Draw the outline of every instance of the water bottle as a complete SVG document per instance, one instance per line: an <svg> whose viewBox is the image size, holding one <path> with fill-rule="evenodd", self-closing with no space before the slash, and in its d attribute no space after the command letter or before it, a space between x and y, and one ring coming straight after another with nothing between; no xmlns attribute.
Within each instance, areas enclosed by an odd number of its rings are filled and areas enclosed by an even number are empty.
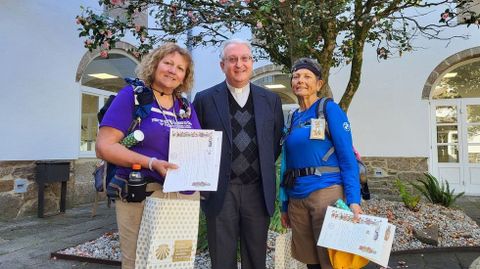
<svg viewBox="0 0 480 269"><path fill-rule="evenodd" d="M141 169L141 165L137 164L133 164L132 167L132 171L129 176L128 183L128 192L127 201L130 202L142 202L146 197L146 183L140 171Z"/></svg>

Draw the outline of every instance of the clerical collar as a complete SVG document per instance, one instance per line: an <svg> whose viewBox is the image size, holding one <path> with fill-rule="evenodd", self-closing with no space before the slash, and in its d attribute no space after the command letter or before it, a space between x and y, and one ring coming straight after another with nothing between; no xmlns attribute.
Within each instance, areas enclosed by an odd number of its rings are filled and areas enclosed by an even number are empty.
<svg viewBox="0 0 480 269"><path fill-rule="evenodd" d="M250 89L250 85L249 83L243 87L241 88L237 88L231 85L227 82L226 83L228 88L232 94L236 94L237 95L241 94L245 91L249 91Z"/></svg>
<svg viewBox="0 0 480 269"><path fill-rule="evenodd" d="M226 82L227 86L232 95L240 107L244 107L248 99L250 92L250 83L249 83L245 86L242 88L236 88Z"/></svg>

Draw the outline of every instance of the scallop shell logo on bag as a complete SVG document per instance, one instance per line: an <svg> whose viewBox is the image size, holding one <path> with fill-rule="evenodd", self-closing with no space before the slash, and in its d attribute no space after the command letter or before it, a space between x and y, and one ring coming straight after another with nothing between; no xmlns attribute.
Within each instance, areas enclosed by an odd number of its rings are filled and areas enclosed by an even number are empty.
<svg viewBox="0 0 480 269"><path fill-rule="evenodd" d="M170 250L169 246L166 244L162 244L161 246L160 244L156 251L156 255L157 259L161 260L165 259L169 256Z"/></svg>

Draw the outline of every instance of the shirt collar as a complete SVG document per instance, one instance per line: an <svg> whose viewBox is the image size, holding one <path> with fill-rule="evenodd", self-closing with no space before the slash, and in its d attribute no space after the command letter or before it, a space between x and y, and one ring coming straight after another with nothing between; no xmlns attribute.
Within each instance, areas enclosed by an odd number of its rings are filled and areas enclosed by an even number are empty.
<svg viewBox="0 0 480 269"><path fill-rule="evenodd" d="M238 88L234 87L227 82L226 83L229 90L234 96L239 95L248 95L248 94L250 90L250 83L249 83L243 87L242 88Z"/></svg>

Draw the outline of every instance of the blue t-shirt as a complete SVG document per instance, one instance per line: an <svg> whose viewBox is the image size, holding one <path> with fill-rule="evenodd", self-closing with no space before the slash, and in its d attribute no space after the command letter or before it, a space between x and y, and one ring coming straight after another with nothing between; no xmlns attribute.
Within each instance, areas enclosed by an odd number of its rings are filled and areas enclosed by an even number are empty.
<svg viewBox="0 0 480 269"><path fill-rule="evenodd" d="M173 107L169 109L164 109L164 114L157 104L154 100L151 111L147 117L141 120L141 123L137 126L135 130L141 130L144 134L144 140L129 149L133 151L149 157L155 157L159 159L168 161L169 138L170 128L196 129L200 129L200 125L193 106L190 106L191 110L191 117L187 119L183 119L178 116L176 118L174 113L178 114L180 107L178 99L175 99ZM118 94L107 111L99 127L107 126L112 127L121 131L126 135L132 121L132 117L134 109L134 93L131 86L125 86ZM156 172L142 168L141 172L144 176L154 178L163 184L163 178ZM118 167L115 174L123 178L127 178L132 168L122 167Z"/></svg>
<svg viewBox="0 0 480 269"><path fill-rule="evenodd" d="M360 188L358 166L353 150L351 131L350 124L346 115L336 103L332 102L328 102L324 111L329 129L330 136L326 135L324 140L314 139L310 139L310 119L317 117L317 110L320 100L317 100L310 108L305 111L295 111L292 117L290 133L285 141L286 169L327 166L334 167L339 167L340 172L324 172L321 176L315 175L303 176L296 179L295 186L291 189L286 189L286 192L289 197L300 199L308 197L312 192L337 184L343 186L346 197L347 204L356 203L360 203ZM335 152L326 161L322 160L326 153L334 145Z"/></svg>

